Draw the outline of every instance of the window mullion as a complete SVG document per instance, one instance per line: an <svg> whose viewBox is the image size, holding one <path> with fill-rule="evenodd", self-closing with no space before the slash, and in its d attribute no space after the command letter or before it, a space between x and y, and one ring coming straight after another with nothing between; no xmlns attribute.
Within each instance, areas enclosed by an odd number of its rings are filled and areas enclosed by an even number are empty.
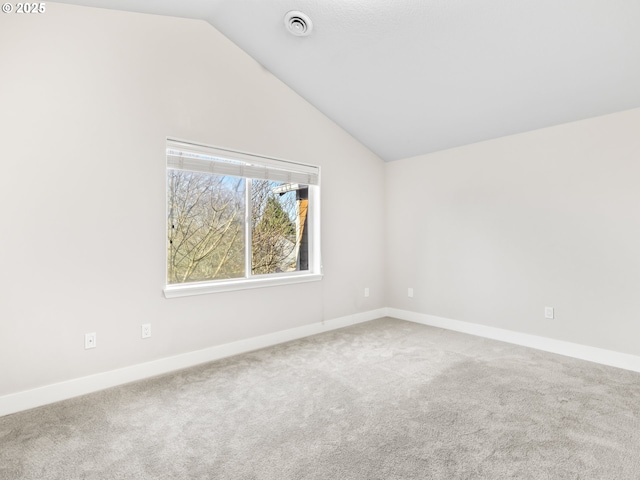
<svg viewBox="0 0 640 480"><path fill-rule="evenodd" d="M251 278L252 274L251 272L252 264L252 228L251 224L252 200L252 180L249 178L245 178L245 278Z"/></svg>

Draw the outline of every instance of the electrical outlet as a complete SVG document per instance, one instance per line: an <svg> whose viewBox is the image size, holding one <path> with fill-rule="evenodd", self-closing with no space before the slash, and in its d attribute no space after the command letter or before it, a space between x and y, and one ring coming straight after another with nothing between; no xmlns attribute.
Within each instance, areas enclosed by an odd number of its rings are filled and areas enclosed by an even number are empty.
<svg viewBox="0 0 640 480"><path fill-rule="evenodd" d="M410 287L408 289L408 296L409 298L413 298L414 296L414 289Z"/></svg>
<svg viewBox="0 0 640 480"><path fill-rule="evenodd" d="M364 289L364 297L369 297L370 295L370 291L368 287Z"/></svg>
<svg viewBox="0 0 640 480"><path fill-rule="evenodd" d="M97 347L96 346L96 332L91 332L93 333L89 333L85 334L85 349L89 349Z"/></svg>
<svg viewBox="0 0 640 480"><path fill-rule="evenodd" d="M142 324L141 329L141 336L143 339L152 337L151 336L151 324Z"/></svg>
<svg viewBox="0 0 640 480"><path fill-rule="evenodd" d="M554 308L552 307L545 307L545 311L544 309L546 319L554 319Z"/></svg>

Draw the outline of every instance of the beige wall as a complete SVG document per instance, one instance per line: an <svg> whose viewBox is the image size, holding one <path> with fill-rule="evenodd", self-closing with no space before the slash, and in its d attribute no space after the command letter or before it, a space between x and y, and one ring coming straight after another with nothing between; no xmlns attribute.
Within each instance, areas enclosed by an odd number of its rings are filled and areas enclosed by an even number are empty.
<svg viewBox="0 0 640 480"><path fill-rule="evenodd" d="M640 177L640 109L619 113L386 164L388 303L391 307L640 355ZM556 319L544 319L544 306L555 307ZM407 298L407 287L415 288L415 298Z"/></svg>
<svg viewBox="0 0 640 480"><path fill-rule="evenodd" d="M285 86L205 22L111 11L49 3L45 15L0 15L0 129L2 141L2 172L0 176L2 236L0 252L0 396L48 384L385 306L383 291L383 162ZM166 300L162 293L165 275L165 138L169 136L322 166L322 242L325 278L322 282ZM84 333L97 331L97 349L84 351ZM153 338L140 340L140 324L152 323ZM363 287L371 288L371 298L363 298ZM367 182L361 181L361 171L367 171Z"/></svg>

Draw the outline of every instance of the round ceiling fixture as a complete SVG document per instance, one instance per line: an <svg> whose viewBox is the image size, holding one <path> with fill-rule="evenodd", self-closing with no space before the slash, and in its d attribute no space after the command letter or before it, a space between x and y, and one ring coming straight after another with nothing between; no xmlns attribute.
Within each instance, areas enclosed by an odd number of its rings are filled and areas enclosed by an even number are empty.
<svg viewBox="0 0 640 480"><path fill-rule="evenodd" d="M284 22L286 27L289 32L296 36L306 36L310 34L312 30L312 23L309 17L303 13L298 11L291 11L286 14L284 18Z"/></svg>

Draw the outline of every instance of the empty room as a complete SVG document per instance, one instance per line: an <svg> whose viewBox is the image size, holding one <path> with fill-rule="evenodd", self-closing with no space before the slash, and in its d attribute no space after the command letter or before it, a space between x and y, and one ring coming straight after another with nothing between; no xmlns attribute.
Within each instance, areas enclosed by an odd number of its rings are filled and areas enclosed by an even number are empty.
<svg viewBox="0 0 640 480"><path fill-rule="evenodd" d="M2 140L0 274L0 480L71 479L371 480L376 479L640 479L640 16L638 0L325 1L263 0L71 0L63 2L3 3L0 18L0 136Z"/></svg>

